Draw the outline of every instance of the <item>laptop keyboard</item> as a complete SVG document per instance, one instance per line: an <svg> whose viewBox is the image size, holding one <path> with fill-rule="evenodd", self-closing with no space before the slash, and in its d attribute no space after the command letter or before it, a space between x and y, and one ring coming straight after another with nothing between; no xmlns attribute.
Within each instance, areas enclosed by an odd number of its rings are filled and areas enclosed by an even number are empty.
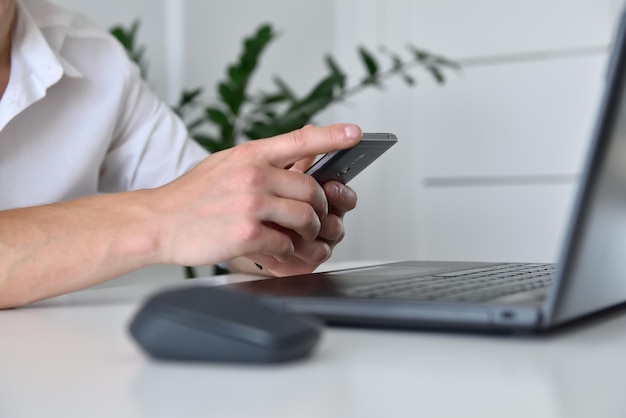
<svg viewBox="0 0 626 418"><path fill-rule="evenodd" d="M514 294L550 287L555 271L555 264L525 264L502 264L425 276L399 279L353 287L344 290L343 294L353 297L406 299L426 301L467 302L483 302Z"/></svg>

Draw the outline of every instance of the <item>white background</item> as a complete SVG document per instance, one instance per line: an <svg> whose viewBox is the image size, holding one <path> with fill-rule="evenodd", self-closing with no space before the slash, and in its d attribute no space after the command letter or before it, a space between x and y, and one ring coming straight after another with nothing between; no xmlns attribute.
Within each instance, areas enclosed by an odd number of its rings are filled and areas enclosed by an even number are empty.
<svg viewBox="0 0 626 418"><path fill-rule="evenodd" d="M82 11L104 27L141 18L141 41L146 44L151 84L166 101L172 102L182 87L206 86L210 101L215 83L239 52L241 40L263 22L271 22L282 34L269 48L254 83L257 88L267 85L273 75L279 75L303 93L324 75L323 56L332 52L354 82L363 72L355 51L360 44L375 51L382 45L401 53L408 42L461 62L463 71L447 73L448 82L440 87L426 74L415 71L419 84L413 89L393 79L384 91L370 90L327 112L316 122L350 121L359 123L365 131L389 131L397 134L401 142L351 184L359 193L359 208L347 218L348 234L332 260L460 259L473 260L556 261L601 93L607 54L622 2L615 0L473 0L319 0L314 2L235 0L227 2L200 0L55 0L59 4ZM150 275L171 275L175 271L160 268Z"/></svg>

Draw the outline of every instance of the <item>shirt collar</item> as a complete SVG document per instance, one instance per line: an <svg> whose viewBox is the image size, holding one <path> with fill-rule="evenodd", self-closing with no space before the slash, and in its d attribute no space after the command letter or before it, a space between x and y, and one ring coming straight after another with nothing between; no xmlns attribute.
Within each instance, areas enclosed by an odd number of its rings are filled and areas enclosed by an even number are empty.
<svg viewBox="0 0 626 418"><path fill-rule="evenodd" d="M76 15L65 11L61 11L53 5L36 0L18 0L18 4L22 3L20 7L30 29L40 34L42 39L47 45L40 44L41 47L48 49L51 54L51 60L56 60L61 67L64 75L75 78L81 78L83 75L77 68L64 58L61 52L72 26L72 21ZM54 36L45 36L46 31L54 31Z"/></svg>
<svg viewBox="0 0 626 418"><path fill-rule="evenodd" d="M64 75L73 78L81 78L83 74L60 54L67 35L69 25L57 21L61 19L68 19L68 17L56 14L36 16L43 13L37 6L47 6L46 3L33 2L32 7L27 8L18 0L17 5L17 19L12 38L11 65L11 73L8 85L4 95L0 101L0 131L8 122L25 109L43 98L49 88L61 80ZM42 28L53 26L58 30L53 37L45 38Z"/></svg>

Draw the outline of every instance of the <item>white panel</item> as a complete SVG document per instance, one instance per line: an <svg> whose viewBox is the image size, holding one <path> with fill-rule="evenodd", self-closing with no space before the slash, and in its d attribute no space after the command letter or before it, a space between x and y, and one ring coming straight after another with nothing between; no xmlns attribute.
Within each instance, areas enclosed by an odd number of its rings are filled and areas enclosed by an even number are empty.
<svg viewBox="0 0 626 418"><path fill-rule="evenodd" d="M575 185L538 186L476 187L427 189L423 206L427 221L419 228L420 244L420 258L441 260L554 262L560 254L559 248L568 223L576 189Z"/></svg>
<svg viewBox="0 0 626 418"><path fill-rule="evenodd" d="M414 257L417 239L411 232L417 229L419 192L415 187L416 174L420 169L418 144L412 132L414 115L414 96L419 88L413 90L397 79L389 82L383 90L372 88L352 97L348 102L337 107L337 120L358 123L366 131L395 133L399 139L398 143L350 184L360 196L357 209L346 217L347 238L337 249L333 260L395 260ZM376 53L381 44L397 52L403 51L408 39L405 32L396 29L409 27L413 16L406 9L395 7L381 0L355 1L342 0L335 3L337 43L335 47L336 54L353 82L365 74L357 52L357 46L365 46ZM412 2L403 2L410 10ZM402 3L397 1L393 5Z"/></svg>
<svg viewBox="0 0 626 418"><path fill-rule="evenodd" d="M419 128L425 142L423 152L427 154L426 176L540 175L556 173L577 173L592 132L604 83L605 54L588 56L554 59L508 65L467 68L461 75L452 74L444 88L427 83L417 94L421 124Z"/></svg>
<svg viewBox="0 0 626 418"><path fill-rule="evenodd" d="M608 44L612 32L613 8L610 0L532 0L518 1L484 0L463 1L457 0L420 0L415 14L412 29L413 37L420 45L456 58L461 57L490 55L572 48L593 45Z"/></svg>
<svg viewBox="0 0 626 418"><path fill-rule="evenodd" d="M185 84L186 56L186 49L181 46L186 45L185 14L185 2L180 0L164 0L164 22L163 30L165 37L163 44L163 48L165 56L165 73L167 78L166 87L167 85L166 98L169 103L177 103Z"/></svg>
<svg viewBox="0 0 626 418"><path fill-rule="evenodd" d="M433 189L424 190L422 180L426 177L571 174L578 172L600 95L605 57L600 52L590 56L577 56L528 61L523 58L507 65L466 67L461 76L451 75L445 86L436 85L428 75L420 74L418 86L414 90L394 81L382 92L365 92L337 110L338 119L358 122L367 130L390 131L398 134L400 143L353 183L360 196L359 208L347 218L348 235L344 244L337 252L339 257L372 258L423 258L429 256L430 241L417 241L426 234L421 227L441 221L429 202ZM335 49L340 59L349 62L348 71L357 74L361 67L353 52L355 45L365 45L373 49L382 44L400 53L407 42L453 57L492 56L497 60L511 54L543 50L549 57L552 50L607 45L611 36L615 12L611 1L553 1L507 2L482 0L474 2L432 0L356 1L343 0L335 3L337 43ZM480 254L489 255L491 247L479 248ZM545 247L539 254L545 257Z"/></svg>

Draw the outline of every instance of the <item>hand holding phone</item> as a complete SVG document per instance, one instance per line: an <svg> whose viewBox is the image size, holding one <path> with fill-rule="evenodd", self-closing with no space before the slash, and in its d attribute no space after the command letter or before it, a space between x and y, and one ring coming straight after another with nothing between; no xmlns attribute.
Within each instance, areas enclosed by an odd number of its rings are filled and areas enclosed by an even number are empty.
<svg viewBox="0 0 626 418"><path fill-rule="evenodd" d="M333 180L341 183L346 184L362 171L385 152L392 146L397 143L397 139L396 135L389 133L363 133L361 141L353 147L348 149L331 152L326 154L310 167L305 173L311 175L321 184Z"/></svg>

